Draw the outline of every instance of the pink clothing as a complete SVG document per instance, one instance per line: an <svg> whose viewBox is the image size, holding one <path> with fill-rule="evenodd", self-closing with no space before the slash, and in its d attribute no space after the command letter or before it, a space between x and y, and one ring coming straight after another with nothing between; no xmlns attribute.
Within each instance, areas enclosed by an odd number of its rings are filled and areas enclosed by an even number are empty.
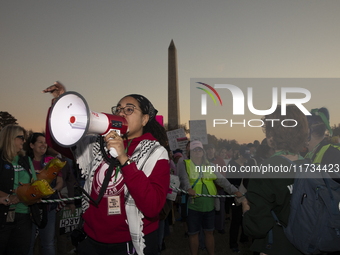
<svg viewBox="0 0 340 255"><path fill-rule="evenodd" d="M33 159L32 160L35 171L40 170L44 169L41 166L41 162L39 161L37 161ZM45 165L51 160L54 158L50 156L46 156L45 159ZM62 177L62 172L61 170L58 174L59 177Z"/></svg>

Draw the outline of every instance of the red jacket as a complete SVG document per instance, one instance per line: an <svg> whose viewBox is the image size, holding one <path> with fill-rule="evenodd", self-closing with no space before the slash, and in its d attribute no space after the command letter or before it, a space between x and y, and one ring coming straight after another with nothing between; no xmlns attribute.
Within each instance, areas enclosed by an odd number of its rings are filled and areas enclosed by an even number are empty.
<svg viewBox="0 0 340 255"><path fill-rule="evenodd" d="M164 205L169 187L170 179L169 162L165 158L157 161L153 170L150 176L147 178L143 171L138 170L135 163L126 166L121 170L123 176L119 176L115 184L112 178L102 199L97 207L90 203L90 207L85 212L83 216L85 221L84 226L84 230L90 237L99 242L106 243L117 243L126 242L131 240L129 229L126 222L127 218L125 211L124 201L125 203L123 184L125 183L131 195L134 199L136 205L144 215L143 224L143 231L144 235L148 234L158 229L158 216ZM91 197L95 200L97 199L102 180L108 165L103 166L103 164L96 170L92 185ZM119 196L121 213L118 215L108 215L108 198L111 196ZM52 140L48 127L46 129L46 140L50 146L64 155L73 158L73 156L69 149L66 149L59 146ZM133 139L126 154L130 157L138 144L143 140L156 140L149 132L140 137ZM124 141L125 149L127 146L127 141ZM113 176L116 174L114 170Z"/></svg>

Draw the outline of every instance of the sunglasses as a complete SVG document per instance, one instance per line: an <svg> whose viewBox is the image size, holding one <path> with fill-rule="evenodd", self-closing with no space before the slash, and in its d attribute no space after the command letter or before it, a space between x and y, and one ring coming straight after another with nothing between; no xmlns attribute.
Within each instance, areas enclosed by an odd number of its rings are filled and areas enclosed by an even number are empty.
<svg viewBox="0 0 340 255"><path fill-rule="evenodd" d="M18 138L22 140L23 142L25 140L25 136L23 135L19 135L15 137Z"/></svg>

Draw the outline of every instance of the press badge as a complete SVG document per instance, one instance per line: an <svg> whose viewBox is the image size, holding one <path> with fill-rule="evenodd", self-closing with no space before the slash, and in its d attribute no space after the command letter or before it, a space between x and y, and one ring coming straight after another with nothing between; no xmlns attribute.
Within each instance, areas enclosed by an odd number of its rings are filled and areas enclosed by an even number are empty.
<svg viewBox="0 0 340 255"><path fill-rule="evenodd" d="M121 213L120 197L118 196L111 196L107 198L108 204L108 215L120 215Z"/></svg>
<svg viewBox="0 0 340 255"><path fill-rule="evenodd" d="M9 222L14 222L15 218L15 208L10 208L7 215L6 222L11 223Z"/></svg>

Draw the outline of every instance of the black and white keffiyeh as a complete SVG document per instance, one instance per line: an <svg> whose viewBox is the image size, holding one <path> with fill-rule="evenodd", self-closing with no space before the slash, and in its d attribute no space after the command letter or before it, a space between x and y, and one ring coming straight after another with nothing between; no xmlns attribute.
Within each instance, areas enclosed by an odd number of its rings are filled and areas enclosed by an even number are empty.
<svg viewBox="0 0 340 255"><path fill-rule="evenodd" d="M95 172L103 160L103 156L100 149L99 138L96 142L89 146L87 142L81 143L86 146L77 145L77 150L75 151L77 162L82 170L82 176L86 178L84 189L87 193L91 194L92 184ZM163 159L168 159L168 154L164 147L163 147L156 141L144 140L139 143L131 157L131 159L135 162L138 169L144 172L144 173L148 178L150 176L158 160ZM143 221L144 215L136 206L135 202L126 185L124 184L125 207L129 229L133 245L138 255L144 255L143 251L145 247L143 228ZM84 213L89 207L89 201L87 197L83 195L82 204L82 209ZM95 140L92 136L92 142Z"/></svg>

